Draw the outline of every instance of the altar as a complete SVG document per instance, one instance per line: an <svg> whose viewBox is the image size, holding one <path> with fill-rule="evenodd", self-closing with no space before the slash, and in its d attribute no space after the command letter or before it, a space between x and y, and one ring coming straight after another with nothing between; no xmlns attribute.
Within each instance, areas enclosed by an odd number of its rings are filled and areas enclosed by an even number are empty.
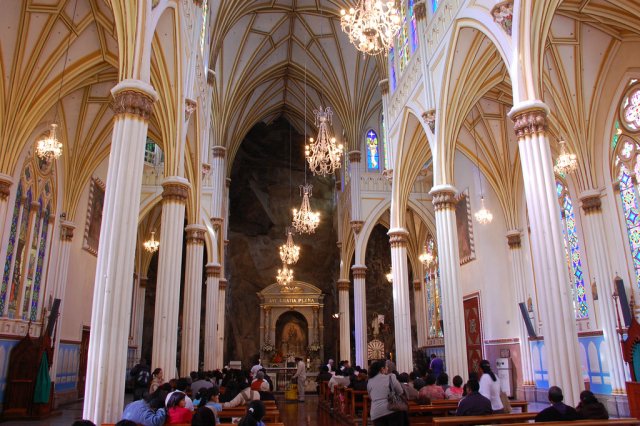
<svg viewBox="0 0 640 426"><path fill-rule="evenodd" d="M307 361L323 360L323 347L324 329L322 312L324 307L323 301L324 297L320 289L308 283L299 281L293 281L285 288L276 283L269 286L257 293L260 301L261 314L260 319L260 350L261 358L270 364L291 361L295 357L300 357Z"/></svg>

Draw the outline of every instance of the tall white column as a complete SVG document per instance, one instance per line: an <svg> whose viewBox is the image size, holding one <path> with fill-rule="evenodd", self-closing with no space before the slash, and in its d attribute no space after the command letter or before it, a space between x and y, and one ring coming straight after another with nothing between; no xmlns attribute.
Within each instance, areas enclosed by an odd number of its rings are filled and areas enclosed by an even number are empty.
<svg viewBox="0 0 640 426"><path fill-rule="evenodd" d="M527 288L525 280L524 255L521 245L521 232L518 230L509 230L506 235L511 258L510 267L511 265L511 277L515 291L516 303L526 303L530 294ZM525 323L523 319L518 318L518 326L520 344L521 358L521 371L523 386L535 386L533 371L531 351L529 343L529 337Z"/></svg>
<svg viewBox="0 0 640 426"><path fill-rule="evenodd" d="M580 198L584 214L583 219L588 236L586 240L591 261L590 268L591 276L595 279L598 290L598 300L597 304L605 342L605 356L609 366L612 394L625 394L625 371L617 327L616 306L612 297L614 291L613 282L616 275L607 249L608 245L604 220L601 204L600 191L592 190L581 193Z"/></svg>
<svg viewBox="0 0 640 426"><path fill-rule="evenodd" d="M213 188L212 213L211 222L217 229L221 229L223 221L223 209L226 192L225 191L226 148L219 146L214 146L212 149L212 182Z"/></svg>
<svg viewBox="0 0 640 426"><path fill-rule="evenodd" d="M424 282L424 278L418 278L413 280L414 296L414 301L416 320L417 342L418 347L423 347L426 345L427 335L427 316L426 297L426 293L424 290L425 283Z"/></svg>
<svg viewBox="0 0 640 426"><path fill-rule="evenodd" d="M149 116L157 96L150 84L137 80L124 80L112 89L114 100L112 107L115 112L101 228L93 297L90 339L83 416L97 424L118 422L122 413L124 400L124 388L132 292L138 212L144 159L144 150L147 134Z"/></svg>
<svg viewBox="0 0 640 426"><path fill-rule="evenodd" d="M5 225L6 217L8 213L8 202L10 194L10 189L13 181L11 176L4 174L0 173L0 244L4 242L3 238L5 234Z"/></svg>
<svg viewBox="0 0 640 426"><path fill-rule="evenodd" d="M444 184L433 187L430 193L432 194L435 213L436 227L441 286L441 315L443 323L443 330L446 359L446 369L450 376L459 375L464 378L468 378L468 367L462 291L459 284L459 256L455 209L455 196L457 191L453 186Z"/></svg>
<svg viewBox="0 0 640 426"><path fill-rule="evenodd" d="M183 316L180 376L187 377L191 371L199 371L199 357L201 318L202 289L204 242L206 229L203 225L192 224L184 228L187 234L185 268L185 274Z"/></svg>
<svg viewBox="0 0 640 426"><path fill-rule="evenodd" d="M339 316L339 334L340 360L347 360L351 361L350 317L349 304L349 295L350 281L347 279L339 279L337 282L338 294Z"/></svg>
<svg viewBox="0 0 640 426"><path fill-rule="evenodd" d="M134 308L136 313L135 318L136 318L136 322L134 330L134 340L133 344L137 347L137 354L136 358L139 360L142 355L142 343L144 328L144 318L146 295L146 290L148 283L148 278L145 276L139 278L139 285L136 292L136 299Z"/></svg>
<svg viewBox="0 0 640 426"><path fill-rule="evenodd" d="M366 292L365 284L367 267L363 265L354 265L352 268L354 283L354 318L355 340L355 364L366 368L367 362L367 328L368 324L367 317Z"/></svg>
<svg viewBox="0 0 640 426"><path fill-rule="evenodd" d="M359 150L349 151L350 170L351 212L351 226L356 235L359 233L363 226L361 203L360 187L361 165L361 153ZM357 343L356 345L356 351L357 349ZM356 359L358 356L356 353Z"/></svg>
<svg viewBox="0 0 640 426"><path fill-rule="evenodd" d="M163 183L161 229L155 307L153 340L151 368L162 368L166 380L177 377L176 363L177 355L178 318L179 310L181 270L184 227L185 204L191 186L186 179L174 176L165 179Z"/></svg>
<svg viewBox="0 0 640 426"><path fill-rule="evenodd" d="M391 228L388 233L390 239L392 271L393 302L394 310L395 343L396 355L396 367L398 372L409 372L413 371L413 353L411 333L411 317L410 306L407 255L407 239L408 233L406 229L402 228Z"/></svg>
<svg viewBox="0 0 640 426"><path fill-rule="evenodd" d="M215 351L216 361L216 365L219 369L224 365L225 323L226 299L226 289L228 284L226 278L222 277L219 280L218 312L218 319L217 342Z"/></svg>
<svg viewBox="0 0 640 426"><path fill-rule="evenodd" d="M205 371L211 371L222 366L216 364L216 352L218 349L218 332L219 292L219 283L221 268L219 264L211 263L206 264L206 304L205 313L204 368Z"/></svg>
<svg viewBox="0 0 640 426"><path fill-rule="evenodd" d="M566 403L574 406L583 387L575 320L575 316L563 242L563 237L558 209L556 188L551 155L546 131L548 107L540 101L531 101L514 106L510 113L518 140L525 193L531 230L534 266L539 287L537 291L544 336L550 384L559 386L563 389Z"/></svg>

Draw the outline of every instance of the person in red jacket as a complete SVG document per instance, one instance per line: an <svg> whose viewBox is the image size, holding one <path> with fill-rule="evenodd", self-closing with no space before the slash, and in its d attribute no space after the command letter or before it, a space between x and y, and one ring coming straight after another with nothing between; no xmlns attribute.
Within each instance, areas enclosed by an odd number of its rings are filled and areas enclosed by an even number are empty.
<svg viewBox="0 0 640 426"><path fill-rule="evenodd" d="M193 412L186 408L186 395L182 392L176 390L171 396L167 405L167 415L166 424L179 424L190 423L193 416Z"/></svg>

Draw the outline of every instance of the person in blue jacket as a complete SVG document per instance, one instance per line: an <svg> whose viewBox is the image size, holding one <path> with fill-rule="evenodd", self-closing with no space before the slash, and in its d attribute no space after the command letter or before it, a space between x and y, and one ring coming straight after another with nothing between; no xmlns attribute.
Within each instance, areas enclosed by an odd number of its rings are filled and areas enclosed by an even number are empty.
<svg viewBox="0 0 640 426"><path fill-rule="evenodd" d="M143 426L162 426L164 423L166 418L166 414L164 406L164 402L167 392L159 388L157 391L150 394L147 398L130 403L125 408L122 416L122 420L129 420Z"/></svg>

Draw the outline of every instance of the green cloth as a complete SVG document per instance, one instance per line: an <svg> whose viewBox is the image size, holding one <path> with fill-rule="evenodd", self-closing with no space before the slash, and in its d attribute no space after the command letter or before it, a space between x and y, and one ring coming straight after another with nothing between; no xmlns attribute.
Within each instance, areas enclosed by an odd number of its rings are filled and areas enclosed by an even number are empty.
<svg viewBox="0 0 640 426"><path fill-rule="evenodd" d="M49 373L49 367L46 352L43 352L42 359L39 369L36 381L34 396L34 403L48 403L50 395L51 381Z"/></svg>

